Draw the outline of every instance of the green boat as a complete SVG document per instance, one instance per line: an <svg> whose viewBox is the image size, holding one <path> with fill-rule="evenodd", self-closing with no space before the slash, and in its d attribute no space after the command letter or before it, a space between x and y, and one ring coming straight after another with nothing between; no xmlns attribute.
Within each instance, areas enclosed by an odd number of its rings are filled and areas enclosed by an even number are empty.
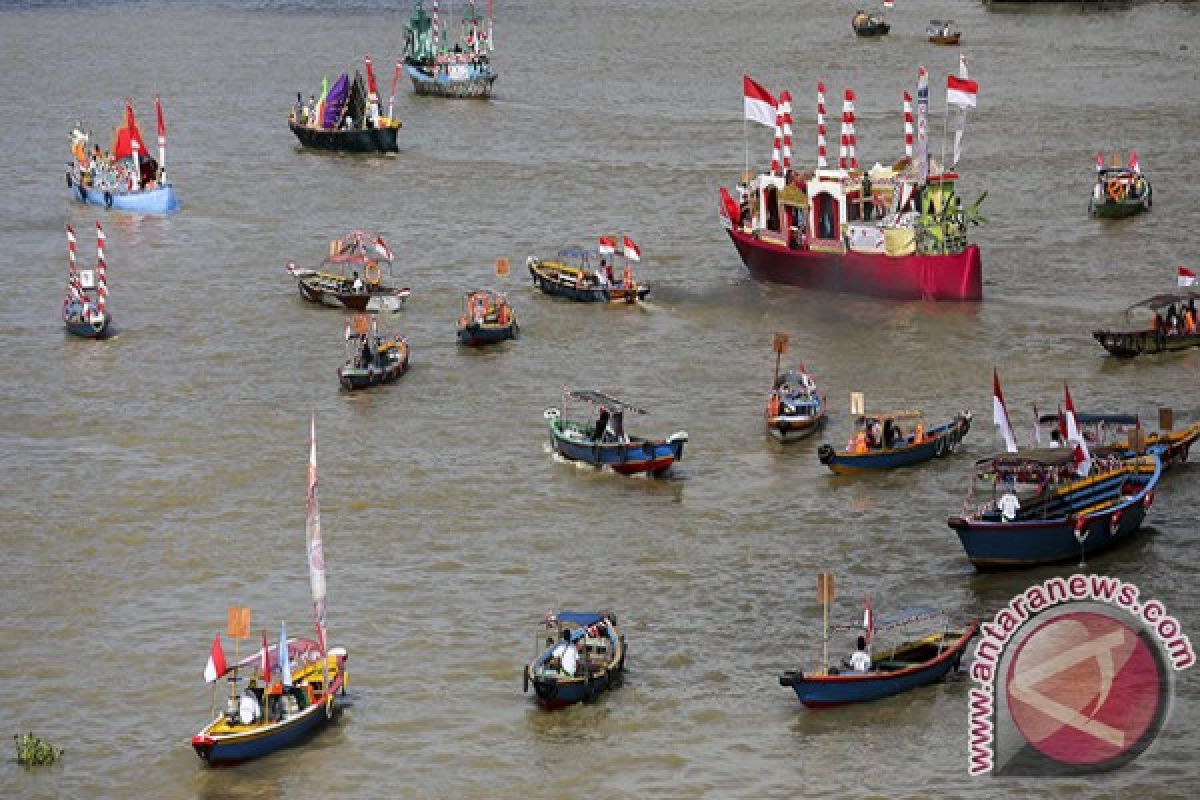
<svg viewBox="0 0 1200 800"><path fill-rule="evenodd" d="M1089 213L1092 217L1111 219L1128 217L1144 211L1149 211L1152 206L1152 187L1137 165L1136 155L1131 154L1130 167L1122 167L1114 157L1115 166L1102 166L1099 156L1097 160L1096 180L1089 203Z"/></svg>

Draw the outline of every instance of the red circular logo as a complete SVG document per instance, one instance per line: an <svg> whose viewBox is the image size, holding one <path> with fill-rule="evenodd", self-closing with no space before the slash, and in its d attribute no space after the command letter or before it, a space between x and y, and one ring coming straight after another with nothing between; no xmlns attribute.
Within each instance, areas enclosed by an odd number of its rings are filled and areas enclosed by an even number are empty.
<svg viewBox="0 0 1200 800"><path fill-rule="evenodd" d="M1114 617L1090 611L1067 612L1041 624L1021 642L1009 665L1006 690L1011 718L1028 743L1049 758L1064 764L1099 768L1122 756L1134 757L1152 741L1163 714L1165 673L1152 648L1139 633Z"/></svg>

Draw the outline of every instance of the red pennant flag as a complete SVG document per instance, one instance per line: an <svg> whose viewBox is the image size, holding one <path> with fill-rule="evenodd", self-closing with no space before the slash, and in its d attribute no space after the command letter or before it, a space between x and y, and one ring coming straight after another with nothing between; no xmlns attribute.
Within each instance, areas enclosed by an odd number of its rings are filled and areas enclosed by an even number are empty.
<svg viewBox="0 0 1200 800"><path fill-rule="evenodd" d="M615 238L611 237L601 236L599 240L598 252L602 254L614 254L616 245Z"/></svg>
<svg viewBox="0 0 1200 800"><path fill-rule="evenodd" d="M160 98L156 96L155 100L157 121L157 134L160 145L163 144L166 134L165 123Z"/></svg>
<svg viewBox="0 0 1200 800"><path fill-rule="evenodd" d="M368 93L378 96L377 87L372 60L368 53L365 57L365 67L367 75Z"/></svg>
<svg viewBox="0 0 1200 800"><path fill-rule="evenodd" d="M207 683L213 683L226 673L227 667L219 632L214 639L210 652L209 658L204 671L204 678Z"/></svg>
<svg viewBox="0 0 1200 800"><path fill-rule="evenodd" d="M269 651L269 646L266 632L264 628L263 633L262 656L260 666L262 672L264 684L270 685L271 665Z"/></svg>
<svg viewBox="0 0 1200 800"><path fill-rule="evenodd" d="M640 249L631 238L624 236L622 244L622 251L624 256L631 261L640 261Z"/></svg>

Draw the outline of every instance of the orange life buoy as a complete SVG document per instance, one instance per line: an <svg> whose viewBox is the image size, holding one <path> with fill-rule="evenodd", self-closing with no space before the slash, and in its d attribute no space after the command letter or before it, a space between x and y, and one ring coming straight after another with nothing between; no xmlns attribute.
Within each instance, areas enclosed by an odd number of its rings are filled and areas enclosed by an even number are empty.
<svg viewBox="0 0 1200 800"><path fill-rule="evenodd" d="M368 261L364 271L366 282L371 285L379 285L381 278L381 269L377 261Z"/></svg>
<svg viewBox="0 0 1200 800"><path fill-rule="evenodd" d="M1120 202L1124 198L1126 191L1124 184L1120 179L1111 179L1106 186L1106 192L1109 198L1115 202Z"/></svg>

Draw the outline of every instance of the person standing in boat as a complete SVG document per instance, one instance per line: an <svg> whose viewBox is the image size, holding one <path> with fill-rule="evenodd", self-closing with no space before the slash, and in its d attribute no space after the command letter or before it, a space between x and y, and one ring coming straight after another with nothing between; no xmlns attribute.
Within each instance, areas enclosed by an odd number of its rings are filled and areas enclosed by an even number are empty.
<svg viewBox="0 0 1200 800"><path fill-rule="evenodd" d="M870 671L872 664L872 660L870 655L866 648L866 642L865 637L859 636L857 640L857 649L850 655L849 662L852 670L857 673L866 673Z"/></svg>
<svg viewBox="0 0 1200 800"><path fill-rule="evenodd" d="M365 285L362 279L359 275L357 271L353 271L353 275L352 288L355 293L361 293L365 291Z"/></svg>

